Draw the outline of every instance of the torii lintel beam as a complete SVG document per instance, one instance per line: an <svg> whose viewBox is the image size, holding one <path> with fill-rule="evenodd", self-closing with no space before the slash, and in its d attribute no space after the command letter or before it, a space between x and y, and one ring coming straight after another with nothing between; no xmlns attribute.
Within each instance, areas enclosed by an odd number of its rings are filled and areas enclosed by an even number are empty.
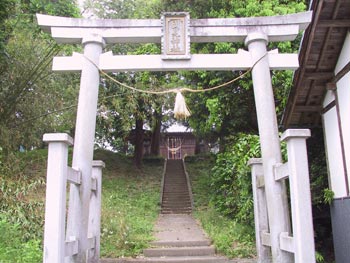
<svg viewBox="0 0 350 263"><path fill-rule="evenodd" d="M106 43L161 43L163 25L160 19L90 19L61 17L37 14L37 21L44 31L51 33L53 38L59 43L81 43L83 38L88 34L95 33L101 35L104 39ZM310 22L312 17L312 11L293 14L268 17L238 18L200 19L191 19L189 27L191 42L243 42L245 38L249 33L258 31L266 34L270 42L279 41L286 41L295 39L299 31L304 30Z"/></svg>
<svg viewBox="0 0 350 263"><path fill-rule="evenodd" d="M251 68L254 64L248 51L239 50L238 54L193 54L190 60L163 60L161 55L139 55L117 56L113 56L111 52L104 53L100 56L98 68L106 72L135 71L166 71L189 70L227 71L246 70ZM297 54L280 54L275 50L270 52L267 54L270 69L275 70L296 70L299 66ZM78 53L74 53L72 57L55 57L53 61L53 70L59 72L81 72L85 58L84 56Z"/></svg>

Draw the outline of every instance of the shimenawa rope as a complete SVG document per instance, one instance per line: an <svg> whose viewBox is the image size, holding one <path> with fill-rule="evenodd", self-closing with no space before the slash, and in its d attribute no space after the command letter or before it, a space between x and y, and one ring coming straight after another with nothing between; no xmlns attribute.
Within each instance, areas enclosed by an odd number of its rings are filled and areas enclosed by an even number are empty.
<svg viewBox="0 0 350 263"><path fill-rule="evenodd" d="M82 56L86 59L96 67L102 75L106 76L107 78L121 86L137 92L149 94L162 95L160 94L176 93L175 103L174 110L174 114L175 118L180 119L186 118L190 116L190 112L187 106L184 98L181 92L190 92L195 93L211 91L221 88L233 83L239 79L243 78L246 75L252 71L257 64L259 62L268 54L266 53L254 63L252 67L242 74L235 78L229 81L219 85L210 88L198 90L191 89L186 87L169 89L160 91L144 90L133 87L121 82L109 75L105 72L99 68L99 66L90 59L84 55Z"/></svg>

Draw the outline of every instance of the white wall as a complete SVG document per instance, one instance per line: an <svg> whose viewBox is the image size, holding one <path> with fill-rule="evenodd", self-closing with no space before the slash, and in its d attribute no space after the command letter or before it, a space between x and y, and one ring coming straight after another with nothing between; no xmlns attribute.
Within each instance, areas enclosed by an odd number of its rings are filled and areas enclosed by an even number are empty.
<svg viewBox="0 0 350 263"><path fill-rule="evenodd" d="M343 197L346 196L345 179L344 175L344 171L342 159L342 155L340 143L340 136L339 134L337 116L335 107L334 107L323 115L324 127L326 150L328 162L328 167L330 182L330 186L335 194L335 198Z"/></svg>
<svg viewBox="0 0 350 263"><path fill-rule="evenodd" d="M340 114L345 155L344 157L342 155L340 136L336 107L334 107L323 115L325 137L330 183L331 187L335 194L336 199L337 198L346 196L345 177L344 172L343 159L345 157L347 169L347 174L350 175L350 72L337 82L338 103ZM350 60L350 34L348 33L334 73L337 74ZM324 107L328 105L334 98L332 91L328 91L323 104Z"/></svg>
<svg viewBox="0 0 350 263"><path fill-rule="evenodd" d="M344 148L345 152L345 156L349 185L350 189L350 177L349 179L350 173L350 73L347 73L344 77L337 82L338 97L340 110L340 114L342 129ZM336 75L350 60L350 33L348 33L341 53L335 70Z"/></svg>

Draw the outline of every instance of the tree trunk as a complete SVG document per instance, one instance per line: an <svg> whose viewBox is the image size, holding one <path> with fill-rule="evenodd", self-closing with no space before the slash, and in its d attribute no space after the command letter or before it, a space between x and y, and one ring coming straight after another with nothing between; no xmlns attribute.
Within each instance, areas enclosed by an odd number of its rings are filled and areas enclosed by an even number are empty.
<svg viewBox="0 0 350 263"><path fill-rule="evenodd" d="M200 139L196 138L195 139L195 155L201 154L200 153Z"/></svg>
<svg viewBox="0 0 350 263"><path fill-rule="evenodd" d="M151 144L151 155L154 156L159 156L160 152L160 140L161 128L162 114L157 111L155 111L154 116L154 125L152 133Z"/></svg>
<svg viewBox="0 0 350 263"><path fill-rule="evenodd" d="M141 119L137 119L136 122L135 135L135 139L134 158L134 163L137 168L141 169L142 167L143 149L144 145L143 126L143 120Z"/></svg>

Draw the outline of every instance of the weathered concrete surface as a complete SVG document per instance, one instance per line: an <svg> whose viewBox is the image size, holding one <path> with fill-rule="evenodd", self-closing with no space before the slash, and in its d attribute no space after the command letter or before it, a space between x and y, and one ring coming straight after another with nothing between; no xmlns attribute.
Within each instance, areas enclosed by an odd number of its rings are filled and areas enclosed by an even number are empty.
<svg viewBox="0 0 350 263"><path fill-rule="evenodd" d="M155 235L156 241L152 242L152 246L157 248L146 249L144 254L149 254L150 257L142 257L134 259L127 258L119 259L101 259L100 263L125 263L129 262L136 263L142 263L146 262L153 263L232 263L256 263L256 259L228 259L224 257L216 255L209 239L200 226L192 216L188 214L160 214L155 227ZM179 255L177 256L165 256L169 251L176 252L172 255ZM164 255L157 257L161 251L162 247L165 250ZM208 251L209 249L211 253L204 253L204 251ZM185 251L189 251L189 253L181 254ZM202 251L200 253L196 254L198 251Z"/></svg>
<svg viewBox="0 0 350 263"><path fill-rule="evenodd" d="M162 36L162 21L158 19L87 19L60 17L38 14L36 15L38 23L44 31L49 32L58 43L63 43L80 44L83 37L92 30L101 35L108 44L117 43L160 43ZM294 40L298 33L306 28L312 17L312 12L300 12L300 13L268 17L238 18L231 18L191 19L189 28L190 32L191 42L242 42L249 33L253 31L258 31L265 32L268 36L270 42L277 41L285 41Z"/></svg>
<svg viewBox="0 0 350 263"><path fill-rule="evenodd" d="M191 215L187 214L160 214L155 227L155 237L157 241L164 242L173 242L184 241L188 242L201 241L205 241L210 243L209 239L204 232Z"/></svg>

